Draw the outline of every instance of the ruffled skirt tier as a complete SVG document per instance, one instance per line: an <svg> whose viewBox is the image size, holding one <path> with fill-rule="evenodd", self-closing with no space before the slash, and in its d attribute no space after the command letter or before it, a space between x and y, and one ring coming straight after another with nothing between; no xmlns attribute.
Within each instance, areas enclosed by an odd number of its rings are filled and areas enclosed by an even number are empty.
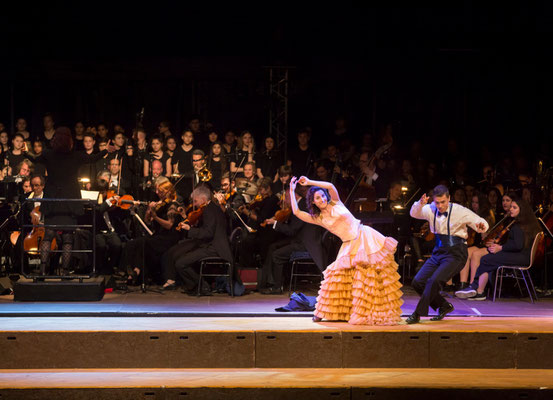
<svg viewBox="0 0 553 400"><path fill-rule="evenodd" d="M327 320L334 320L347 321L352 324L363 325L394 325L401 321L401 305L403 304L400 279L397 269L398 265L393 258L398 243L395 239L384 236L370 227L361 225L359 234L356 239L343 243L335 262L328 266L324 273L324 279L321 283L314 316Z"/></svg>

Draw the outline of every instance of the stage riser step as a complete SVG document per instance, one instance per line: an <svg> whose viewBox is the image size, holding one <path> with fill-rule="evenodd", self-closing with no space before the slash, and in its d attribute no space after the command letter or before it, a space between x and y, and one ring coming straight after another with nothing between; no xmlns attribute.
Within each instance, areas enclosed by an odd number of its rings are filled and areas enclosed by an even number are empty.
<svg viewBox="0 0 553 400"><path fill-rule="evenodd" d="M0 400L41 400L45 399L68 400L172 400L234 400L253 399L276 400L409 400L419 399L430 400L468 400L491 400L550 399L553 394L553 390L549 389L544 390L536 389L531 390L509 389L480 390L476 389L431 389L409 388L404 389L386 388L246 388L137 388L130 389L119 388L72 388L68 389L11 389L0 390Z"/></svg>
<svg viewBox="0 0 553 400"><path fill-rule="evenodd" d="M0 332L0 369L52 368L486 368L553 369L553 333L475 332L409 332L295 331L291 332L273 331L216 332L212 331L177 332L173 331L93 332L53 331L37 332Z"/></svg>

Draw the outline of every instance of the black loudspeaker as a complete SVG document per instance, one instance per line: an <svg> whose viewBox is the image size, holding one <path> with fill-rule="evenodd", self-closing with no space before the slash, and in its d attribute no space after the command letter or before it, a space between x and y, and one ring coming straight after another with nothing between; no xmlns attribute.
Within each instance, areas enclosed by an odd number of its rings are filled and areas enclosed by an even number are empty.
<svg viewBox="0 0 553 400"><path fill-rule="evenodd" d="M62 280L48 281L49 280L35 282L28 280L20 280L14 284L14 301L99 301L104 297L105 285L103 277L96 278L84 279L81 283L77 280L70 280L66 281Z"/></svg>

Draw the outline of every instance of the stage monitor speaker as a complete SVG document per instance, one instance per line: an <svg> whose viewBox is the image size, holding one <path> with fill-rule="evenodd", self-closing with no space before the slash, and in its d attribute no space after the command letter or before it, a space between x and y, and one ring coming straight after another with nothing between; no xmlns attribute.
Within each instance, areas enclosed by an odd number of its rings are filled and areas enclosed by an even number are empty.
<svg viewBox="0 0 553 400"><path fill-rule="evenodd" d="M49 280L34 282L30 280L19 280L14 286L14 301L31 301L35 302L46 301L99 301L103 298L105 289L104 279L100 277L98 278L85 279L81 283L77 280L61 280L49 281Z"/></svg>

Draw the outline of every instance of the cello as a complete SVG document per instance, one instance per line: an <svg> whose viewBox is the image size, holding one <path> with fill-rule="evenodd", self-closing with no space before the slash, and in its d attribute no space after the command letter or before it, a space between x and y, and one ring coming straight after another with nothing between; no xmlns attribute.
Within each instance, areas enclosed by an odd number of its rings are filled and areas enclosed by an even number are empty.
<svg viewBox="0 0 553 400"><path fill-rule="evenodd" d="M40 255L40 242L44 239L45 229L43 226L40 226L40 222L41 215L39 205L31 211L31 218L33 222L33 229L29 233L24 239L24 250L30 255ZM57 245L56 240L54 237L51 242L51 250L57 250Z"/></svg>

